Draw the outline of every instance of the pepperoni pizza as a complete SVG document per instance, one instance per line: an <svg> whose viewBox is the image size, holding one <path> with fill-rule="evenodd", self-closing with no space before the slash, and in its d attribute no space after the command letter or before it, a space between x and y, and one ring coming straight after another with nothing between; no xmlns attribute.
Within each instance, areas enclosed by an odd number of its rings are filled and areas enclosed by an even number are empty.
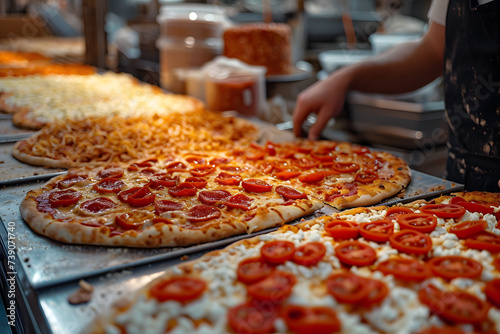
<svg viewBox="0 0 500 334"><path fill-rule="evenodd" d="M499 228L500 194L467 193L460 196L447 196L431 202L419 201L403 206L364 208L353 209L292 226L287 225L275 232L244 240L220 250L209 253L197 260L172 267L136 293L114 303L107 312L101 312L85 333L299 333L385 333L389 334L474 333L498 333L500 329L500 235Z"/></svg>
<svg viewBox="0 0 500 334"><path fill-rule="evenodd" d="M67 174L54 178L43 187L29 192L20 206L22 216L36 232L63 242L74 243L139 247L154 247L187 245L216 240L237 234L248 233L283 224L315 212L326 203L337 208L373 204L398 192L408 184L410 177L409 170L403 161L387 153L371 151L364 147L330 141L306 142L291 143L267 143L263 146L255 144L214 152L177 152L124 165L117 164L73 169Z"/></svg>

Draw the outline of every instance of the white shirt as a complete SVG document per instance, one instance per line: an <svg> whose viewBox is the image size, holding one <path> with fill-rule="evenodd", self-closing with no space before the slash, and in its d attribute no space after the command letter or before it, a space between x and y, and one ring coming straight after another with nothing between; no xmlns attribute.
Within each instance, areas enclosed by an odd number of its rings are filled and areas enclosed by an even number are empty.
<svg viewBox="0 0 500 334"><path fill-rule="evenodd" d="M435 22L441 25L445 26L446 22L446 18L448 6L449 4L449 0L434 0L432 3L428 13L428 18L434 22ZM483 5L492 1L494 0L478 0L478 5Z"/></svg>

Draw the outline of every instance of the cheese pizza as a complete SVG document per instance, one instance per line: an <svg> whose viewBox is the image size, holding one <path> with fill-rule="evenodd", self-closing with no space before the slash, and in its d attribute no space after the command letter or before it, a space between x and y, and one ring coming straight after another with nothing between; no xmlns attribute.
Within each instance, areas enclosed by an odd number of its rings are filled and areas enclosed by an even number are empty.
<svg viewBox="0 0 500 334"><path fill-rule="evenodd" d="M107 72L103 74L58 76L60 75L36 75L21 77L14 77L0 78L1 104L6 112L14 112L13 121L16 126L37 130L47 124L56 120L74 120L81 121L91 117L110 117L114 116L131 117L152 117L156 115L163 116L175 113L203 110L203 103L195 98L183 95L163 93L158 87L144 83L140 83L129 74Z"/></svg>
<svg viewBox="0 0 500 334"><path fill-rule="evenodd" d="M275 232L240 241L223 249L206 254L199 259L169 268L161 276L127 297L117 300L108 310L100 310L96 320L90 324L85 333L320 333L368 334L495 333L500 332L500 232L496 215L500 210L500 195L495 193L496 202L468 202L467 197L444 197L435 202L420 201L401 206L353 209L292 226L288 225ZM480 197L490 194L476 193Z"/></svg>

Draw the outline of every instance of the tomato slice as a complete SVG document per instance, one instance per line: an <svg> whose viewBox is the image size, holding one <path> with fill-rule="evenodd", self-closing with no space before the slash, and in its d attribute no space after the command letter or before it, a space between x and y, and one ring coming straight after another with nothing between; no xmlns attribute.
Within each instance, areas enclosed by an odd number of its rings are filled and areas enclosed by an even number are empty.
<svg viewBox="0 0 500 334"><path fill-rule="evenodd" d="M145 223L147 219L151 218L151 214L149 212L139 211L130 211L132 212L120 214L115 217L115 224L120 227L124 230L137 230L141 228Z"/></svg>
<svg viewBox="0 0 500 334"><path fill-rule="evenodd" d="M293 257L293 262L308 267L315 266L323 258L326 253L326 248L324 244L317 241L312 241L314 242L309 242L298 247Z"/></svg>
<svg viewBox="0 0 500 334"><path fill-rule="evenodd" d="M368 171L363 171L365 172L358 172L355 177L355 181L365 184L368 184L373 182L378 179L378 175L376 173Z"/></svg>
<svg viewBox="0 0 500 334"><path fill-rule="evenodd" d="M338 332L340 329L340 323L334 310L328 307L320 306L313 306L307 307L299 305L288 305L283 308L281 313L284 320L290 330L298 334L307 334L311 333L320 334L328 334Z"/></svg>
<svg viewBox="0 0 500 334"><path fill-rule="evenodd" d="M435 275L444 278L450 280L457 277L470 278L476 278L480 276L482 272L483 266L478 262L472 259L460 256L443 256L439 257L435 257L428 261L429 266Z"/></svg>
<svg viewBox="0 0 500 334"><path fill-rule="evenodd" d="M223 185L239 185L242 180L242 178L240 175L232 174L224 172L221 172L215 179L215 181Z"/></svg>
<svg viewBox="0 0 500 334"><path fill-rule="evenodd" d="M259 303L253 301L252 302L248 302L236 306L229 309L227 314L229 327L237 334L263 334L275 332L274 327L274 323L277 317L277 312L275 307L270 308L259 305Z"/></svg>
<svg viewBox="0 0 500 334"><path fill-rule="evenodd" d="M428 265L425 263L416 259L403 257L392 257L378 264L377 269L386 275L392 275L396 278L406 281L421 281L430 277L431 277L431 271Z"/></svg>
<svg viewBox="0 0 500 334"><path fill-rule="evenodd" d="M486 283L485 289L485 293L489 301L498 308L500 308L500 278L496 278Z"/></svg>
<svg viewBox="0 0 500 334"><path fill-rule="evenodd" d="M50 205L54 208L58 207L67 206L77 203L82 196L82 193L73 189L66 189L64 190L51 192L48 196Z"/></svg>
<svg viewBox="0 0 500 334"><path fill-rule="evenodd" d="M205 290L207 285L206 282L200 279L186 276L179 276L158 282L150 288L149 292L151 296L160 302L163 302L169 300L174 300L183 303L189 302L199 298Z"/></svg>
<svg viewBox="0 0 500 334"><path fill-rule="evenodd" d="M272 185L260 179L245 179L241 184L241 185L245 191L249 192L260 193L267 192L272 190Z"/></svg>
<svg viewBox="0 0 500 334"><path fill-rule="evenodd" d="M432 214L440 218L458 218L462 217L466 210L462 206L455 204L427 204L420 208L420 212Z"/></svg>
<svg viewBox="0 0 500 334"><path fill-rule="evenodd" d="M414 211L412 209L404 207L391 207L387 209L385 217L387 219L394 219L397 215L404 214L414 213Z"/></svg>
<svg viewBox="0 0 500 334"><path fill-rule="evenodd" d="M333 161L335 157L332 155L328 153L313 152L309 155L311 155L311 157L322 162L331 162Z"/></svg>
<svg viewBox="0 0 500 334"><path fill-rule="evenodd" d="M281 180L288 180L296 177L302 174L300 172L290 171L281 171L283 172L278 172L274 174L275 177Z"/></svg>
<svg viewBox="0 0 500 334"><path fill-rule="evenodd" d="M457 204L462 202L466 202L467 201L463 198L458 196L451 198L449 202L451 204Z"/></svg>
<svg viewBox="0 0 500 334"><path fill-rule="evenodd" d="M254 257L252 258L248 258L240 262L237 271L238 280L246 284L252 284L257 282L270 275L274 268L267 262L263 258L259 257Z"/></svg>
<svg viewBox="0 0 500 334"><path fill-rule="evenodd" d="M357 224L354 222L337 219L329 221L325 224L324 228L325 232L333 238L343 240L350 239L354 239L358 237L358 231Z"/></svg>
<svg viewBox="0 0 500 334"><path fill-rule="evenodd" d="M303 174L300 176L299 176L298 180L303 183L315 183L319 182L323 180L326 174L320 171L319 172L315 172L307 174Z"/></svg>
<svg viewBox="0 0 500 334"><path fill-rule="evenodd" d="M299 199L306 199L308 198L306 194L299 191L293 188L286 186L280 185L275 188L276 192L281 195L286 199L290 199L294 200Z"/></svg>
<svg viewBox="0 0 500 334"><path fill-rule="evenodd" d="M485 220L476 220L474 221L465 221L455 225L449 228L448 232L455 234L459 238L464 239L485 230L489 226Z"/></svg>
<svg viewBox="0 0 500 334"><path fill-rule="evenodd" d="M121 180L117 178L106 178L102 179L93 185L93 189L99 192L104 193L118 193L125 185L125 183Z"/></svg>
<svg viewBox="0 0 500 334"><path fill-rule="evenodd" d="M389 236L393 233L394 229L394 223L387 219L383 219L370 222L359 223L359 234L366 239L371 241L380 242L386 242L389 240Z"/></svg>
<svg viewBox="0 0 500 334"><path fill-rule="evenodd" d="M274 272L258 282L248 286L247 291L248 295L258 301L271 301L275 303L280 303L290 296L292 289L296 282L295 276L290 272L275 270Z"/></svg>
<svg viewBox="0 0 500 334"><path fill-rule="evenodd" d="M294 243L290 241L278 240L274 240L265 243L262 247L261 252L262 257L268 261L275 264L281 264L293 258L295 251L295 247Z"/></svg>
<svg viewBox="0 0 500 334"><path fill-rule="evenodd" d="M463 291L442 291L430 284L419 291L419 299L428 306L431 311L437 315L443 320L447 322L459 324L466 323L479 323L485 321L487 317L489 306L476 296Z"/></svg>
<svg viewBox="0 0 500 334"><path fill-rule="evenodd" d="M470 248L474 249L485 250L492 252L500 252L500 236L486 231L482 231L470 237L465 240L465 245Z"/></svg>
<svg viewBox="0 0 500 334"><path fill-rule="evenodd" d="M357 241L347 241L339 245L335 248L335 252L339 260L343 263L349 265L360 266L364 266L372 264L377 258L375 250L367 244Z"/></svg>
<svg viewBox="0 0 500 334"><path fill-rule="evenodd" d="M434 215L425 213L413 213L409 214L402 214L398 215L395 219L399 223L401 231L408 229L417 231L423 233L429 233L435 230L437 223L437 219Z"/></svg>
<svg viewBox="0 0 500 334"><path fill-rule="evenodd" d="M392 247L402 252L410 254L423 255L428 253L432 246L432 241L429 236L420 232L412 230L404 230L393 234L389 237L389 241Z"/></svg>
<svg viewBox="0 0 500 334"><path fill-rule="evenodd" d="M197 193L197 189L193 183L187 182L182 182L175 186L175 187L168 189L168 192L171 196L176 197L186 197L195 196Z"/></svg>
<svg viewBox="0 0 500 334"><path fill-rule="evenodd" d="M369 293L362 301L360 304L363 306L367 307L371 306L375 304L379 304L388 294L389 290L386 284L379 280L367 278L363 279L367 280Z"/></svg>
<svg viewBox="0 0 500 334"><path fill-rule="evenodd" d="M474 212L484 214L494 214L494 208L490 206L487 206L479 203L469 202L464 202L466 201L458 203L457 204L463 207L468 211L470 212Z"/></svg>
<svg viewBox="0 0 500 334"><path fill-rule="evenodd" d="M350 272L341 272L339 273L335 273L328 277L326 281L327 290L338 302L351 304L355 304L361 301L367 297L369 293L368 281Z"/></svg>
<svg viewBox="0 0 500 334"><path fill-rule="evenodd" d="M342 173L349 173L357 171L360 168L358 164L351 162L337 162L332 165L333 170L334 169Z"/></svg>

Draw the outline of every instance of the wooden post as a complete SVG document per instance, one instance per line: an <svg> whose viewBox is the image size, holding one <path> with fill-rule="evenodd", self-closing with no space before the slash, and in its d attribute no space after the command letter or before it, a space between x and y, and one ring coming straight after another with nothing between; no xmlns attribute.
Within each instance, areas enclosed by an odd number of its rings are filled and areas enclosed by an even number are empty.
<svg viewBox="0 0 500 334"><path fill-rule="evenodd" d="M85 44L86 48L85 55L85 60L86 64L92 65L102 69L107 69L106 59L107 57L107 38L105 28L105 17L107 13L107 0L82 0L82 12L84 27Z"/></svg>

